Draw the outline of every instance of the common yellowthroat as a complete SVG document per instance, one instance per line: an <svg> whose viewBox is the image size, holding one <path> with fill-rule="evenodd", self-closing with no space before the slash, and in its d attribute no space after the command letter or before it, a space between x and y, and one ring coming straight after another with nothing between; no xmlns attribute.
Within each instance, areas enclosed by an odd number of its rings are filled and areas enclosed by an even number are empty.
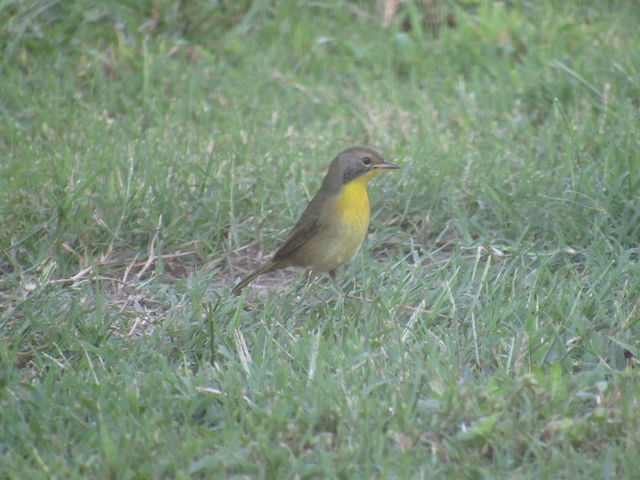
<svg viewBox="0 0 640 480"><path fill-rule="evenodd" d="M312 199L285 241L269 261L262 265L233 287L232 293L236 294L259 275L290 266L299 266L322 272L328 272L335 281L337 269L354 256L359 249L367 233L370 217L370 210L366 184L376 175L383 170L400 168L398 165L385 161L379 153L364 147L353 147L345 150L332 160L320 189Z"/></svg>

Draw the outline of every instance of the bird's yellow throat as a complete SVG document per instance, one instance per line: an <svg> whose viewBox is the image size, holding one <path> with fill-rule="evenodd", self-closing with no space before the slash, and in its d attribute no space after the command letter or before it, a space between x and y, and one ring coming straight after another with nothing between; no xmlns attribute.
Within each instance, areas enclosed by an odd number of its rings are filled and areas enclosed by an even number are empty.
<svg viewBox="0 0 640 480"><path fill-rule="evenodd" d="M362 229L366 232L369 223L370 211L367 189L367 184L380 170L372 170L344 184L341 191L338 196L336 206L339 217L347 224L357 229Z"/></svg>

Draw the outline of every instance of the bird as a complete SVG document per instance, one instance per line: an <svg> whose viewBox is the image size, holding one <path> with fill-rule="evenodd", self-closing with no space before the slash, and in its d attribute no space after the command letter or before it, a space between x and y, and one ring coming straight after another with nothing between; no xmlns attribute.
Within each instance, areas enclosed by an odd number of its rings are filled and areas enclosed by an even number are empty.
<svg viewBox="0 0 640 480"><path fill-rule="evenodd" d="M316 272L328 272L331 278L336 282L336 270L352 258L359 250L367 233L370 219L370 210L367 188L368 182L379 173L387 170L401 168L396 164L385 161L381 154L367 147L355 146L342 151L332 160L319 190L309 203L284 242L270 259L248 275L232 288L232 294L237 294L259 275L292 266L305 267Z"/></svg>

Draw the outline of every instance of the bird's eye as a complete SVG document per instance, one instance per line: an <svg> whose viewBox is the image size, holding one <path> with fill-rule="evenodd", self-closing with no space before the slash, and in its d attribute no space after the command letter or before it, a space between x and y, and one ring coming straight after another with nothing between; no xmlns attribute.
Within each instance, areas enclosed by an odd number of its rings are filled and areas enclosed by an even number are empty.
<svg viewBox="0 0 640 480"><path fill-rule="evenodd" d="M370 157L363 157L362 159L362 163L367 166L371 164L372 161Z"/></svg>

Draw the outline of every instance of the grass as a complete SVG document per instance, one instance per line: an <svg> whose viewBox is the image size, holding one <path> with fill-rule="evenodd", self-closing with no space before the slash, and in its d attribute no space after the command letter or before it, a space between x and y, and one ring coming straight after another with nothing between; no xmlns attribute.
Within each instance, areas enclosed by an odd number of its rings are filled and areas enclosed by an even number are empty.
<svg viewBox="0 0 640 480"><path fill-rule="evenodd" d="M640 444L640 263L639 12L634 2L467 2L439 4L455 21L455 28L423 26L420 1L405 2L384 29L379 4L346 1L194 2L75 2L9 2L1 6L0 161L0 477L18 478L635 478ZM404 168L377 178L371 185L373 223L364 249L341 273L342 296L325 280L308 284L304 275L289 270L262 277L240 297L229 296L230 286L275 248L317 188L330 158L354 143L371 145Z"/></svg>

